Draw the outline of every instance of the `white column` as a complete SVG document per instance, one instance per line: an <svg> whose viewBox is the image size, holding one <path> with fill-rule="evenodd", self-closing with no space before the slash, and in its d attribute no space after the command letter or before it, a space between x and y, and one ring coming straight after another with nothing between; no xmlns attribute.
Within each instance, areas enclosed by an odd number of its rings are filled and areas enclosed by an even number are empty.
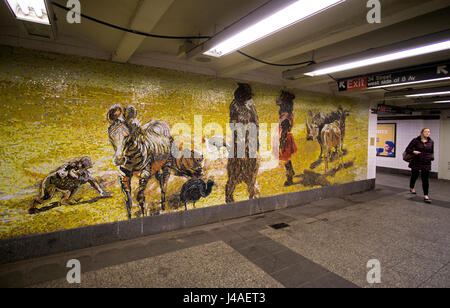
<svg viewBox="0 0 450 308"><path fill-rule="evenodd" d="M369 125L368 148L368 154L367 175L367 179L372 179L376 178L376 165L377 161L376 156L376 146L377 128L378 114L372 114L371 109L377 109L377 104L371 102L369 112Z"/></svg>
<svg viewBox="0 0 450 308"><path fill-rule="evenodd" d="M441 115L440 128L440 134L439 138L440 142L439 147L439 168L438 175L439 179L443 179L450 180L450 111L443 111Z"/></svg>

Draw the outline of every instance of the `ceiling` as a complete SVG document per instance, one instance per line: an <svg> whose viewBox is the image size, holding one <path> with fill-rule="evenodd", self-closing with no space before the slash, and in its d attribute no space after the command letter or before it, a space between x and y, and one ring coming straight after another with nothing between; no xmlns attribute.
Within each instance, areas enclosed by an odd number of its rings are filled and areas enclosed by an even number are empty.
<svg viewBox="0 0 450 308"><path fill-rule="evenodd" d="M329 77L311 77L293 81L282 79L282 72L288 68L265 65L235 53L220 58L211 58L200 55L188 59L178 52L185 43L185 39L170 40L145 37L123 32L82 18L81 24L69 24L66 20L67 12L57 7L51 6L56 18L53 23L55 35L52 40L28 35L19 21L15 20L4 1L0 0L0 39L2 44L128 63L165 68L270 84L312 91L352 96L373 101L405 106L410 105L424 107L425 103L402 97L385 97L387 90L357 90L343 94L338 92L336 82ZM313 60L317 63L422 36L450 29L450 2L446 0L381 0L382 19L380 24L369 24L366 19L368 9L364 0L349 0L242 49L246 53L263 60L275 63L292 63ZM108 0L80 0L83 14L123 27L155 34L178 36L212 36L233 24L268 2L268 0ZM450 60L450 52L446 51L359 69L333 75L334 78L342 78L435 62ZM413 89L428 87L450 87L450 81L417 86ZM444 103L438 107L428 104L430 108L450 108ZM53 0L64 6L67 0ZM193 40L193 45L199 44L206 40Z"/></svg>

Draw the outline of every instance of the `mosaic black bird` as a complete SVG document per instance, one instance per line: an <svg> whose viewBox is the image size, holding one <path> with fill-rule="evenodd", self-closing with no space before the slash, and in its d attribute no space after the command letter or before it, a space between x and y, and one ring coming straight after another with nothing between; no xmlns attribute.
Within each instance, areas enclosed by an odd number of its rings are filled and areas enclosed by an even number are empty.
<svg viewBox="0 0 450 308"><path fill-rule="evenodd" d="M180 195L180 201L185 204L185 209L187 212L187 203L192 201L195 209L195 203L201 198L206 198L211 194L213 186L217 186L212 179L205 182L204 180L200 179L193 178L186 182L182 187Z"/></svg>

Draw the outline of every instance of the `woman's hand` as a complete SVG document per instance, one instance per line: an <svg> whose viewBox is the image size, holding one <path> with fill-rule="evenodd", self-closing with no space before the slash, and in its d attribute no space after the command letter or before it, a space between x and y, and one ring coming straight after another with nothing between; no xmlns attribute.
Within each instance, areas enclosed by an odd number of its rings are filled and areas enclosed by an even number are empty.
<svg viewBox="0 0 450 308"><path fill-rule="evenodd" d="M420 155L422 153L417 151L416 151L412 152L416 155Z"/></svg>

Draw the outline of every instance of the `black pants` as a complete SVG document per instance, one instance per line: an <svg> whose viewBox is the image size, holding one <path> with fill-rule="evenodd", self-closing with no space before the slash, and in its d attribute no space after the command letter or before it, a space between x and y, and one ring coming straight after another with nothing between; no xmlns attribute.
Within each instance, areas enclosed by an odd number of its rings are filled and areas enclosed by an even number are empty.
<svg viewBox="0 0 450 308"><path fill-rule="evenodd" d="M425 170L414 170L413 168L412 173L412 175L410 183L410 188L414 190L415 184L419 176L419 173L421 173L422 185L424 194L426 197L429 193L429 171Z"/></svg>

